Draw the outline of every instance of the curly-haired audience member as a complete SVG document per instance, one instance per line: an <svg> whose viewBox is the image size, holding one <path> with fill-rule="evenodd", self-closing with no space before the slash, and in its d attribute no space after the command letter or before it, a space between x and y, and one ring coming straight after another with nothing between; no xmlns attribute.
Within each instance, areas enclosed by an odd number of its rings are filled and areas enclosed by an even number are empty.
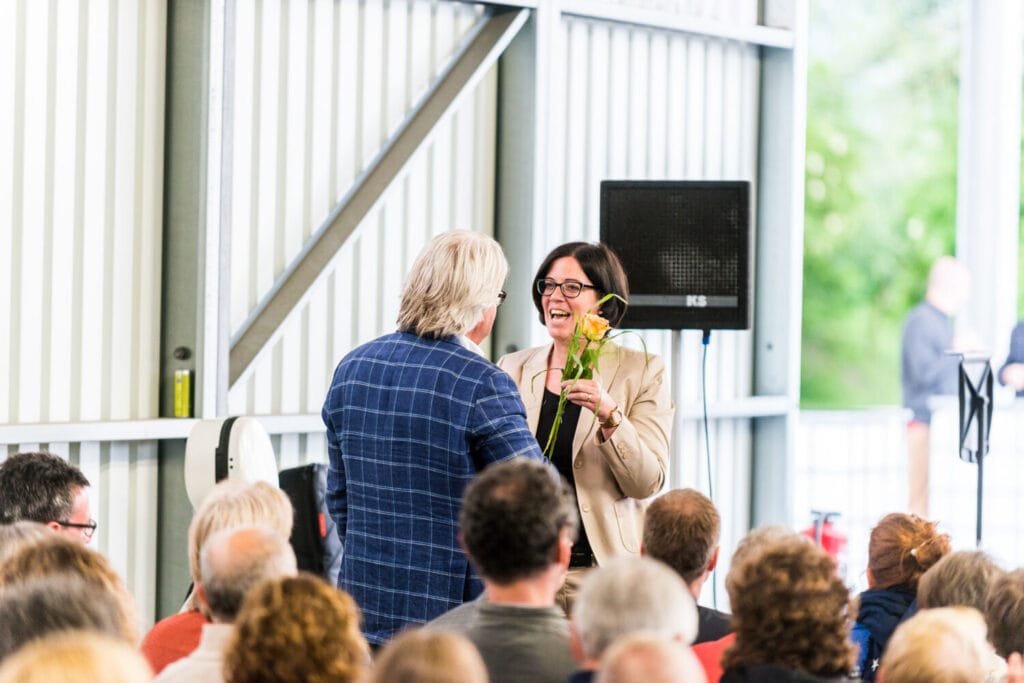
<svg viewBox="0 0 1024 683"><path fill-rule="evenodd" d="M153 678L146 660L134 648L120 639L98 633L79 631L63 631L27 644L5 660L0 668L0 683L81 683L87 681L102 681L106 683L145 683Z"/></svg>
<svg viewBox="0 0 1024 683"><path fill-rule="evenodd" d="M961 606L972 607L984 613L987 596L992 585L1005 572L983 551L957 551L947 554L921 576L917 591L917 602L920 609Z"/></svg>
<svg viewBox="0 0 1024 683"><path fill-rule="evenodd" d="M919 581L923 574L951 550L949 535L938 531L936 523L906 513L890 513L881 519L872 531L869 539L867 578L869 589L860 594L857 617L851 636L858 649L857 669L862 679L872 681L887 643L897 625L905 616L917 610L916 597Z"/></svg>
<svg viewBox="0 0 1024 683"><path fill-rule="evenodd" d="M849 640L846 616L849 594L841 579L836 575L834 562L818 547L804 538L793 536L776 540L732 567L726 583L731 605L736 639L723 658L723 683L737 683L759 681L825 681L845 678L854 664L854 650Z"/></svg>
<svg viewBox="0 0 1024 683"><path fill-rule="evenodd" d="M134 645L139 641L139 626L134 598L106 557L82 544L59 535L51 535L50 539L42 540L24 548L0 566L0 588L7 590L17 590L17 585L30 579L72 574L82 579L96 590L108 592L120 609L120 631L126 641Z"/></svg>
<svg viewBox="0 0 1024 683"><path fill-rule="evenodd" d="M348 594L333 587L320 578L309 574L271 580L258 585L248 593L235 620L235 633L227 647L223 668L225 683L348 683L362 679L369 657L369 648L360 631L360 612L355 602Z"/></svg>
<svg viewBox="0 0 1024 683"><path fill-rule="evenodd" d="M243 526L265 526L287 539L291 534L294 510L286 493L264 482L248 483L237 480L224 480L216 484L198 507L188 529L188 552L190 572L194 586L203 583L200 559L201 549L209 537L221 530ZM209 611L193 591L181 611L160 621L146 634L140 649L158 675L169 664L187 656L199 646L203 627L211 622Z"/></svg>
<svg viewBox="0 0 1024 683"><path fill-rule="evenodd" d="M984 612L988 629L988 637L999 656L1008 659L1012 653L1024 653L1024 569L1016 569L997 578L994 582L988 595Z"/></svg>
<svg viewBox="0 0 1024 683"><path fill-rule="evenodd" d="M475 647L464 637L456 633L421 629L411 629L401 633L389 642L376 657L368 683L488 683L489 679L485 665Z"/></svg>
<svg viewBox="0 0 1024 683"><path fill-rule="evenodd" d="M984 619L973 607L945 607L920 611L898 627L891 638L882 659L878 678L885 683L981 683L999 678L989 678L991 649L986 640Z"/></svg>

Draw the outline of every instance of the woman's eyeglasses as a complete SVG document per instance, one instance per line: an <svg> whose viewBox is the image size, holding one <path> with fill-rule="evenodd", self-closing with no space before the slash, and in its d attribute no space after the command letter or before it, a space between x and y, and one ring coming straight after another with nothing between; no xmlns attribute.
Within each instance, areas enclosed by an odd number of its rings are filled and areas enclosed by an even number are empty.
<svg viewBox="0 0 1024 683"><path fill-rule="evenodd" d="M573 280L568 280L561 282L546 278L537 280L536 285L537 292L543 296L547 296L553 294L556 288L560 289L563 295L567 298L575 298L579 296L584 289L597 289L595 286L578 282Z"/></svg>

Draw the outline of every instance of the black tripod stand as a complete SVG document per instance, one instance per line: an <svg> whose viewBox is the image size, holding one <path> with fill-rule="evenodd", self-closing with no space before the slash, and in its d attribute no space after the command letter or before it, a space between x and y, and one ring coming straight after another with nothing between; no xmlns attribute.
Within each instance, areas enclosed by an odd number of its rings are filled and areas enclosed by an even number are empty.
<svg viewBox="0 0 1024 683"><path fill-rule="evenodd" d="M993 378L988 356L962 354L959 369L959 457L966 462L977 464L976 546L980 547L982 538L983 467L984 460L989 450L989 438L993 409Z"/></svg>

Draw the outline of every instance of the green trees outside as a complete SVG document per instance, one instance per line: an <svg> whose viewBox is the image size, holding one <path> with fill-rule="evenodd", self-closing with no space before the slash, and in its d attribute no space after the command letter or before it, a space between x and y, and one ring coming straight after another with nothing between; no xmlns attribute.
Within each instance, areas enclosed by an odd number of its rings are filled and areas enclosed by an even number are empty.
<svg viewBox="0 0 1024 683"><path fill-rule="evenodd" d="M900 403L899 370L900 336L903 316L924 294L928 269L935 258L954 251L955 237L960 3L949 0L907 0L897 3L872 0L857 3L817 0L811 4L808 90L801 403L805 408L847 408Z"/></svg>

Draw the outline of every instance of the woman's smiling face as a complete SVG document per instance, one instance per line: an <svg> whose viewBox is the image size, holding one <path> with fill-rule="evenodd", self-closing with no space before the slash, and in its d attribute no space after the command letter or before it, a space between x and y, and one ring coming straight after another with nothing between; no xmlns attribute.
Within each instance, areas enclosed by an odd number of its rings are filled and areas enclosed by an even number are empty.
<svg viewBox="0 0 1024 683"><path fill-rule="evenodd" d="M595 306L600 294L586 275L578 261L571 255L554 260L544 278L560 283L571 281L590 286L583 289L577 298L566 298L560 287L555 287L553 291L541 298L546 327L552 339L566 343L573 335L576 317L580 317Z"/></svg>

